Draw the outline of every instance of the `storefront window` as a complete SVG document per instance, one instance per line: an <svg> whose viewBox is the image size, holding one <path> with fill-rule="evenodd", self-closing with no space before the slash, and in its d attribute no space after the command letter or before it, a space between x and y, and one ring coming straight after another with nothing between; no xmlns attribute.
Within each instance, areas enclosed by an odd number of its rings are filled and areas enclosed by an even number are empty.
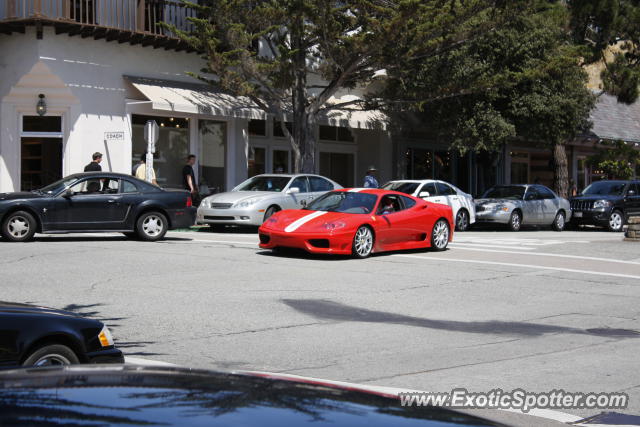
<svg viewBox="0 0 640 427"><path fill-rule="evenodd" d="M434 156L434 178L437 179L449 182L451 182L452 175L451 160L451 153L447 151L435 151Z"/></svg>
<svg viewBox="0 0 640 427"><path fill-rule="evenodd" d="M273 150L272 154L273 158L273 173L288 173L290 170L290 152L287 150Z"/></svg>
<svg viewBox="0 0 640 427"><path fill-rule="evenodd" d="M320 174L333 180L346 188L353 187L354 185L354 155L350 153L337 153L321 152L319 166Z"/></svg>
<svg viewBox="0 0 640 427"><path fill-rule="evenodd" d="M529 154L525 152L511 152L510 154L511 160L510 184L526 184L530 182L529 175Z"/></svg>
<svg viewBox="0 0 640 427"><path fill-rule="evenodd" d="M158 184L163 187L172 187L179 188L183 187L181 172L188 154L190 145L189 132L189 121L185 118L132 115L132 163L136 164L147 150L147 144L144 138L144 125L149 120L155 120L160 129L159 136L154 155L154 167Z"/></svg>
<svg viewBox="0 0 640 427"><path fill-rule="evenodd" d="M200 191L203 196L219 192L225 191L226 173L225 174L226 132L226 123L206 120L199 120L200 148L200 155L198 160L199 168L199 181Z"/></svg>
<svg viewBox="0 0 640 427"><path fill-rule="evenodd" d="M248 166L248 177L253 177L253 176L265 173L266 167L266 149L262 147L257 147L253 146L249 147Z"/></svg>
<svg viewBox="0 0 640 427"><path fill-rule="evenodd" d="M424 149L410 148L405 152L406 160L406 177L409 179L432 179L434 174L433 155L433 151Z"/></svg>

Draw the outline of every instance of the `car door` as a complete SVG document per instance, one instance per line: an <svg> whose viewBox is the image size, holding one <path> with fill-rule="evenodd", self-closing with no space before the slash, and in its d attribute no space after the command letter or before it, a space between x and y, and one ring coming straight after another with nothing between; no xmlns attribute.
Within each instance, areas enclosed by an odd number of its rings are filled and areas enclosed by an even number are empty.
<svg viewBox="0 0 640 427"><path fill-rule="evenodd" d="M544 186L536 186L536 190L537 190L540 196L542 203L541 222L545 224L551 224L554 220L557 212L559 208L559 200L556 196L551 190Z"/></svg>
<svg viewBox="0 0 640 427"><path fill-rule="evenodd" d="M453 217L455 218L458 210L461 206L460 198L457 194L456 190L448 184L444 182L438 181L436 184L439 196L437 196L443 200L439 203L447 205L451 207L453 212Z"/></svg>
<svg viewBox="0 0 640 427"><path fill-rule="evenodd" d="M420 189L417 193L417 197L419 197L427 201L435 203L441 203L442 199L438 195L435 182L426 182Z"/></svg>
<svg viewBox="0 0 640 427"><path fill-rule="evenodd" d="M380 222L379 226L376 230L376 238L378 242L384 245L393 245L410 240L413 233L413 213L406 209L401 196L396 194L385 194L380 197L379 203L376 209L376 220ZM393 208L391 211L384 211L385 200L391 200Z"/></svg>
<svg viewBox="0 0 640 427"><path fill-rule="evenodd" d="M528 224L540 224L543 220L543 201L541 200L541 196L534 186L529 186L525 192L523 204L523 223Z"/></svg>
<svg viewBox="0 0 640 427"><path fill-rule="evenodd" d="M632 215L640 215L640 182L632 182L626 191L625 202L625 211L627 216Z"/></svg>
<svg viewBox="0 0 640 427"><path fill-rule="evenodd" d="M287 190L290 190L296 187L297 192L287 192L287 196L285 199L285 208L290 209L297 209L305 207L309 202L312 197L310 193L309 181L307 176L296 176L290 183Z"/></svg>
<svg viewBox="0 0 640 427"><path fill-rule="evenodd" d="M119 180L106 177L97 176L78 181L67 190L54 199L49 217L51 230L84 231L119 229L117 220L121 196L118 192Z"/></svg>

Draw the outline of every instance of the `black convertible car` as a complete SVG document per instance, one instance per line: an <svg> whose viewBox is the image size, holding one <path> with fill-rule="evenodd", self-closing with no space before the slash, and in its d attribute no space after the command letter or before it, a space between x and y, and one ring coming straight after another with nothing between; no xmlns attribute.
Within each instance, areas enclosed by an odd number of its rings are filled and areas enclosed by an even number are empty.
<svg viewBox="0 0 640 427"><path fill-rule="evenodd" d="M185 228L194 225L196 210L187 191L163 189L128 175L102 172L91 172L71 175L41 189L28 192L4 193L0 195L0 234L9 241L28 241L37 233L106 232L122 232L129 237L135 237L152 242L163 238L168 229Z"/></svg>
<svg viewBox="0 0 640 427"><path fill-rule="evenodd" d="M257 377L250 375L201 371L173 368L124 366L79 367L58 367L7 372L0 375L0 425L84 425L241 426L334 426L365 427L384 426L446 426L497 425L486 420L439 407L403 407L396 397L341 387Z"/></svg>
<svg viewBox="0 0 640 427"><path fill-rule="evenodd" d="M23 366L37 366L66 365L82 363L123 363L124 359L121 351L115 347L110 331L101 321L86 318L71 312L25 304L0 302L0 368Z"/></svg>

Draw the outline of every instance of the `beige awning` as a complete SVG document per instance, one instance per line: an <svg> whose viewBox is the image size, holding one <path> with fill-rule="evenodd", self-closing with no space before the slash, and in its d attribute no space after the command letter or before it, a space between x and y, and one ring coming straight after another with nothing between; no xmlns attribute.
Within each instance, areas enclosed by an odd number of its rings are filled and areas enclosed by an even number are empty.
<svg viewBox="0 0 640 427"><path fill-rule="evenodd" d="M247 97L237 97L221 92L214 91L211 87L204 84L190 83L131 76L123 76L128 81L152 103L152 108L156 110L195 114L252 119L265 119L268 115ZM324 111L318 119L318 123L344 127L350 127L356 129L386 129L386 116L379 111L364 111L355 106L350 106L342 109L329 109ZM331 105L350 101L358 98L348 95L341 98L332 97L327 104Z"/></svg>

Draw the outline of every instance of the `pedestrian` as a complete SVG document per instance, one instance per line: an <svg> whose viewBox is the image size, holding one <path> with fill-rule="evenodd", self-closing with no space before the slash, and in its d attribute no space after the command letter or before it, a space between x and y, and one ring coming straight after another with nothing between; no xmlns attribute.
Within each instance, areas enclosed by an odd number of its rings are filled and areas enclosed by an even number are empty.
<svg viewBox="0 0 640 427"><path fill-rule="evenodd" d="M142 180L146 181L146 154L148 153L144 153L141 157L141 161L135 172L135 177ZM151 172L151 183L155 185L159 185L157 183L155 172L152 167Z"/></svg>
<svg viewBox="0 0 640 427"><path fill-rule="evenodd" d="M570 178L569 183L569 193L571 197L574 197L578 195L578 190L574 180Z"/></svg>
<svg viewBox="0 0 640 427"><path fill-rule="evenodd" d="M132 176L136 177L136 172L139 167L146 162L146 154L142 154L142 155L138 162L132 168Z"/></svg>
<svg viewBox="0 0 640 427"><path fill-rule="evenodd" d="M365 175L364 181L364 185L362 185L366 188L379 188L379 184L375 176L375 174L377 171L376 167L372 165L367 169L366 177Z"/></svg>
<svg viewBox="0 0 640 427"><path fill-rule="evenodd" d="M186 160L186 165L183 167L182 172L183 184L184 188L190 192L193 203L197 205L198 197L198 186L196 180L194 171L193 166L196 162L196 156L193 154L189 154Z"/></svg>
<svg viewBox="0 0 640 427"><path fill-rule="evenodd" d="M102 170L100 163L102 160L102 153L98 152L95 152L92 156L92 162L85 166L84 171L85 172L101 172Z"/></svg>

